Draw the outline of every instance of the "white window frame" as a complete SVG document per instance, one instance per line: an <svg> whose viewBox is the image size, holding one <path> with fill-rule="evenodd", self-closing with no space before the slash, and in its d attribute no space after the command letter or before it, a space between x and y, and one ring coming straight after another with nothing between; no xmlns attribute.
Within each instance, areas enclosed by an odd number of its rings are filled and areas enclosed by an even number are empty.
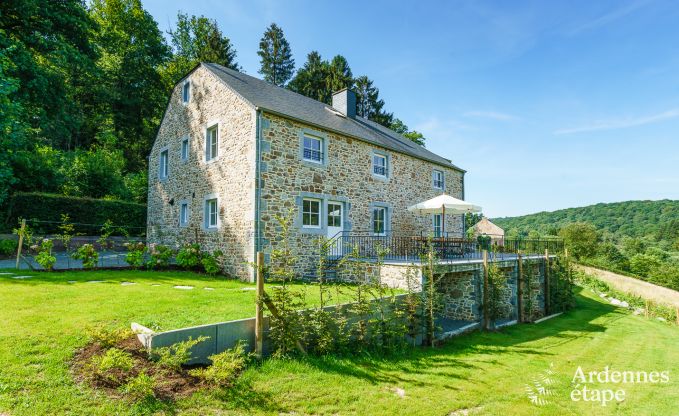
<svg viewBox="0 0 679 416"><path fill-rule="evenodd" d="M338 201L329 201L327 204L327 212L325 217L326 219L326 227L343 227L343 216L344 208L342 203ZM331 215L337 210L330 209L331 205L340 207L339 212L339 216L335 215ZM334 222L339 218L339 224L334 226ZM333 221L333 225L330 224L331 217Z"/></svg>
<svg viewBox="0 0 679 416"><path fill-rule="evenodd" d="M169 148L164 148L160 150L159 157L159 180L167 180L169 176Z"/></svg>
<svg viewBox="0 0 679 416"><path fill-rule="evenodd" d="M302 228L318 229L322 228L323 211L322 207L323 205L323 201L319 199L313 198L302 198ZM305 224L305 215L308 214L311 220L311 215L317 215L318 217L318 224L316 225L311 224L312 221L310 220L310 224ZM318 212L315 214L311 210L311 204L309 208L308 212L305 208L305 202L316 203L318 207Z"/></svg>
<svg viewBox="0 0 679 416"><path fill-rule="evenodd" d="M204 200L204 228L207 230L215 230L220 227L219 208L219 198L215 195L207 195ZM215 222L213 225L211 221L212 217L211 204L214 200L215 204Z"/></svg>
<svg viewBox="0 0 679 416"><path fill-rule="evenodd" d="M373 206L372 209L372 219L371 217L372 229L373 235L378 236L386 236L387 231L386 227L388 222L388 208L383 206ZM376 231L375 224L379 221L376 214L379 210L383 213L381 221L382 223L382 232Z"/></svg>
<svg viewBox="0 0 679 416"><path fill-rule="evenodd" d="M372 153L372 171L373 175L379 176L384 178L388 177L389 168L388 163L388 156L380 153ZM376 162L378 160L383 160L383 166L379 166ZM379 168L384 172L378 172Z"/></svg>
<svg viewBox="0 0 679 416"><path fill-rule="evenodd" d="M189 103L191 99L192 93L192 86L190 80L186 80L182 85L181 96L182 94L182 103L185 105Z"/></svg>
<svg viewBox="0 0 679 416"><path fill-rule="evenodd" d="M323 164L325 156L324 151L324 140L323 138L308 134L304 134L302 141L302 156L304 161L320 164ZM307 148L306 144L307 139L313 142L318 142L318 150L311 148L312 147ZM315 159L311 156L307 157L307 150L312 156L314 152L318 152L320 159Z"/></svg>
<svg viewBox="0 0 679 416"><path fill-rule="evenodd" d="M433 233L434 237L442 237L443 235L442 223L443 217L442 219L442 214L433 214L432 217L432 221Z"/></svg>
<svg viewBox="0 0 679 416"><path fill-rule="evenodd" d="M204 157L206 163L210 163L218 160L219 156L219 144L221 132L220 131L220 124L217 122L213 122L207 124L205 131L205 148ZM212 153L213 141L210 135L211 131L216 131L216 137L215 154Z"/></svg>
<svg viewBox="0 0 679 416"><path fill-rule="evenodd" d="M184 227L188 226L190 219L190 214L189 205L188 201L181 201L179 207L180 205L179 214L179 225L180 227ZM183 218L184 216L185 213L185 218Z"/></svg>
<svg viewBox="0 0 679 416"><path fill-rule="evenodd" d="M438 169L434 169L432 173L432 185L434 189L443 190L444 190L445 186L445 176L443 171ZM440 186L437 185L437 180L436 178L437 174L440 174Z"/></svg>
<svg viewBox="0 0 679 416"><path fill-rule="evenodd" d="M188 161L190 154L190 147L189 136L187 135L182 138L180 148L180 155L181 161L185 162Z"/></svg>

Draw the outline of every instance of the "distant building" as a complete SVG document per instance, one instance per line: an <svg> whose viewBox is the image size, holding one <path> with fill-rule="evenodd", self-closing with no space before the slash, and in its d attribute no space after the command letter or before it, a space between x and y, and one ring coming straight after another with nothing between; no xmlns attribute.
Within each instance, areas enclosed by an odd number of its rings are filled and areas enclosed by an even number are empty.
<svg viewBox="0 0 679 416"><path fill-rule="evenodd" d="M484 216L481 220L470 229L473 234L474 238L478 237L480 235L487 235L491 237L492 243L502 244L504 240L505 232L502 228L493 223Z"/></svg>

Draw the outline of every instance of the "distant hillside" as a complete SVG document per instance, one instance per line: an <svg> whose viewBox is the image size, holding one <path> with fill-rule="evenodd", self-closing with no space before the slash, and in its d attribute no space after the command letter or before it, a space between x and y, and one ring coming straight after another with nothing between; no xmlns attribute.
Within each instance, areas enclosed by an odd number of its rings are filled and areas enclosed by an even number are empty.
<svg viewBox="0 0 679 416"><path fill-rule="evenodd" d="M526 233L532 230L536 230L542 234L556 234L559 228L569 223L576 222L588 222L619 239L624 236L640 237L649 236L665 240L675 240L679 235L679 201L675 200L662 200L658 201L631 201L612 203L601 203L585 207L571 208L550 212L541 212L524 216L497 218L491 220L508 232L514 228L521 233Z"/></svg>

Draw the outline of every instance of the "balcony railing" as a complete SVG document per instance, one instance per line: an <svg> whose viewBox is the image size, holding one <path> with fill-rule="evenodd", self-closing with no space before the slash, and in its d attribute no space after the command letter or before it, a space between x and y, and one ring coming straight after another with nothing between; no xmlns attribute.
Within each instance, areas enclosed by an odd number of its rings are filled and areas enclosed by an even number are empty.
<svg viewBox="0 0 679 416"><path fill-rule="evenodd" d="M322 162L323 160L323 152L316 150L305 148L303 152L303 158L310 161L317 162Z"/></svg>
<svg viewBox="0 0 679 416"><path fill-rule="evenodd" d="M482 253L485 249L494 254L495 258L514 258L519 251L523 254L530 255L544 254L546 249L552 254L557 254L563 251L563 241L555 239L537 239L505 238L488 241L474 239L458 238L449 235L436 237L388 232L383 235L377 235L367 232L341 232L331 240L328 252L329 260L335 262L344 257L351 256L360 259L375 260L381 257L386 261L408 261L417 262L428 255L430 245L438 260L470 260L482 258Z"/></svg>

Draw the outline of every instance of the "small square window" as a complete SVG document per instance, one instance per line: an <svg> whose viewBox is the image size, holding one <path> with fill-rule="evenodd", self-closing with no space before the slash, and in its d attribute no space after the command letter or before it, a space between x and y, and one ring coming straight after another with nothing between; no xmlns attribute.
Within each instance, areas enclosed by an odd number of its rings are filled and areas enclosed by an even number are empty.
<svg viewBox="0 0 679 416"><path fill-rule="evenodd" d="M387 157L385 155L377 154L373 154L373 172L375 175L382 176L386 177L388 173L387 161Z"/></svg>
<svg viewBox="0 0 679 416"><path fill-rule="evenodd" d="M219 131L218 124L208 128L206 132L206 161L210 161L216 159L218 155Z"/></svg>
<svg viewBox="0 0 679 416"><path fill-rule="evenodd" d="M320 204L320 200L310 199L304 199L302 209L302 223L303 227L308 228L320 228L321 211Z"/></svg>
<svg viewBox="0 0 679 416"><path fill-rule="evenodd" d="M167 179L167 178L169 174L169 155L168 150L164 150L160 152L160 157L159 164L160 162L159 171L159 175L160 179Z"/></svg>
<svg viewBox="0 0 679 416"><path fill-rule="evenodd" d="M190 100L191 90L190 92L191 85L189 81L187 81L183 84L182 93L182 99L183 103L188 103Z"/></svg>
<svg viewBox="0 0 679 416"><path fill-rule="evenodd" d="M187 202L183 202L180 206L180 211L179 222L180 226L187 226L189 221L189 215L188 204Z"/></svg>
<svg viewBox="0 0 679 416"><path fill-rule="evenodd" d="M215 197L214 199L209 199L205 201L205 227L209 229L214 229L218 228L218 201Z"/></svg>
<svg viewBox="0 0 679 416"><path fill-rule="evenodd" d="M387 209L384 207L375 207L373 210L373 233L376 235L382 236L386 235L386 214Z"/></svg>
<svg viewBox="0 0 679 416"><path fill-rule="evenodd" d="M309 161L319 163L323 163L322 139L312 136L306 135L304 136L303 151L303 159Z"/></svg>
<svg viewBox="0 0 679 416"><path fill-rule="evenodd" d="M433 182L433 186L434 188L443 190L444 188L444 175L442 171L438 170L434 170L432 176Z"/></svg>
<svg viewBox="0 0 679 416"><path fill-rule="evenodd" d="M189 140L188 136L182 139L181 146L181 160L183 161L187 161L189 156Z"/></svg>

